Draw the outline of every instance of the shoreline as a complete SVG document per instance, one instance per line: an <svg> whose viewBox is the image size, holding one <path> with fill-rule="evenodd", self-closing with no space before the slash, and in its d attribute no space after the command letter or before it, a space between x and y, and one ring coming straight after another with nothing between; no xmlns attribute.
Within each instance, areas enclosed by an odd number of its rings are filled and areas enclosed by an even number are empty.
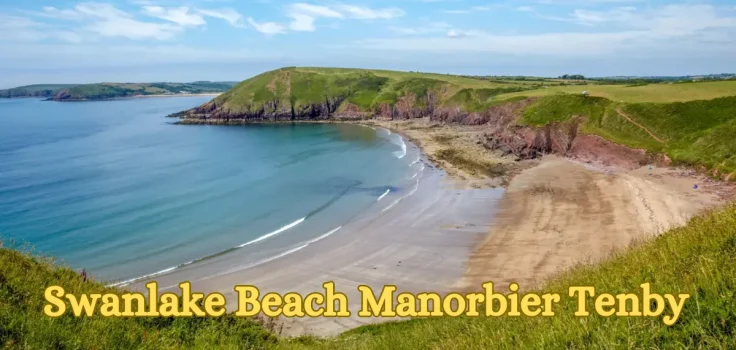
<svg viewBox="0 0 736 350"><path fill-rule="evenodd" d="M340 291L346 292L350 301L350 310L357 310L355 287L364 283L375 289L387 284L397 285L399 291L416 292L434 291L440 293L478 290L483 282L492 281L502 288L512 282L520 283L523 289L531 289L576 264L599 261L618 251L684 223L702 210L719 205L734 191L728 184L708 180L692 172L682 175L672 168L641 168L633 170L585 163L552 155L544 156L541 160L518 162L504 184L468 172L450 162L431 156L445 147L465 147L469 158L476 131L474 127L439 127L402 122L373 120L331 121L317 123L351 123L373 128L382 127L399 134L421 153L431 180L417 187L416 197L393 204L387 213L372 213L329 234L330 238L308 243L256 265L198 280L191 278L210 274L214 271L184 271L161 276L163 290L175 288L177 280L191 280L198 290L234 295L232 286L238 284L254 284L263 291L308 293L321 291L321 282L334 281ZM346 319L282 319L285 335L303 335L332 336L361 325L395 319L353 317ZM478 161L505 160L483 148L485 156ZM692 181L707 184L698 192L691 192ZM426 206L421 215L412 214L416 206ZM142 291L142 281L135 284ZM722 190L728 194L715 193Z"/></svg>
<svg viewBox="0 0 736 350"><path fill-rule="evenodd" d="M401 291L449 293L455 291L464 274L466 263L476 243L486 235L496 202L504 190L491 188L475 189L468 186L458 189L457 180L449 180L446 172L432 165L419 148L404 137L405 142L423 166L417 177L417 186L404 192L384 194L375 204L352 220L314 239L297 244L260 261L243 264L238 261L247 255L247 251L236 251L200 264L191 264L163 274L136 281L127 286L133 290L145 292L144 283L155 279L159 284L159 293L178 290L177 283L189 280L197 291L224 293L228 301L227 310L235 310L237 300L232 286L239 284L255 285L263 292L297 292L303 295L320 291L323 282L334 281L338 290L347 294L351 311L359 310L361 300L356 286L363 284L378 290L385 285L397 285ZM389 320L382 318L359 318L354 311L350 318L321 318L283 319L284 333L291 336L308 334L322 336L335 335L360 325Z"/></svg>

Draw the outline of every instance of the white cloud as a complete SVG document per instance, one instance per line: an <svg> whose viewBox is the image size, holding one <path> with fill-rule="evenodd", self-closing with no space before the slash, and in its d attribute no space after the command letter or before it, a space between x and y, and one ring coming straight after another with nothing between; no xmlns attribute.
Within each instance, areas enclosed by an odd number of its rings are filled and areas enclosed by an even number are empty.
<svg viewBox="0 0 736 350"><path fill-rule="evenodd" d="M198 26L206 24L204 18L199 13L190 13L189 8L187 7L165 8L158 6L142 6L142 12L149 16L166 20L177 24L181 26Z"/></svg>
<svg viewBox="0 0 736 350"><path fill-rule="evenodd" d="M529 6L521 6L517 8L517 11L526 12L530 12L534 11L534 8Z"/></svg>
<svg viewBox="0 0 736 350"><path fill-rule="evenodd" d="M141 3L141 13L147 16L166 21L165 23L138 20L130 13L123 11L108 3L80 3L70 9L61 9L50 6L43 7L41 12L31 12L36 16L81 22L84 24L72 30L64 27L55 28L48 30L50 34L42 35L42 38L54 37L69 42L78 42L92 40L96 37L123 37L131 39L151 39L164 40L169 39L182 32L185 28L202 26L206 24L205 17L219 18L237 27L244 26L242 15L231 9L191 9L185 6L175 7L164 7ZM27 33L26 37L30 40L32 37L41 36L36 33ZM273 30L273 26L267 26L267 30Z"/></svg>
<svg viewBox="0 0 736 350"><path fill-rule="evenodd" d="M129 18L116 18L95 22L83 28L84 29L102 36L111 37L123 37L131 39L154 39L163 40L172 38L175 35L182 31L181 27L173 25L137 21Z"/></svg>
<svg viewBox="0 0 736 350"><path fill-rule="evenodd" d="M504 54L573 57L583 56L596 57L613 54L639 54L657 49L680 54L677 50L694 54L731 52L736 54L736 16L724 13L712 5L693 4L691 5L671 5L639 11L631 7L624 7L602 12L576 10L566 20L588 25L605 25L608 31L565 32L518 35L508 35L479 31L463 31L453 28L444 36L431 36L407 38L382 38L359 41L358 45L370 49L383 49L405 51L450 52L486 52Z"/></svg>
<svg viewBox="0 0 736 350"><path fill-rule="evenodd" d="M119 10L111 4L101 3L81 3L75 6L75 10L79 13L86 16L107 19L132 18L131 15L123 11Z"/></svg>
<svg viewBox="0 0 736 350"><path fill-rule="evenodd" d="M289 6L288 13L297 13L311 16L315 17L338 18L343 18L342 14L328 7L303 3L296 3Z"/></svg>
<svg viewBox="0 0 736 350"><path fill-rule="evenodd" d="M398 8L370 9L372 8L350 5L338 5L338 10L343 13L349 18L362 19L390 19L403 16L404 15L404 11Z"/></svg>
<svg viewBox="0 0 736 350"><path fill-rule="evenodd" d="M287 16L291 18L292 22L289 24L289 28L294 31L312 31L316 30L314 23L316 19L321 17L328 18L332 18L341 19L345 17L342 14L325 6L314 5L303 3L296 3L287 7Z"/></svg>
<svg viewBox="0 0 736 350"><path fill-rule="evenodd" d="M455 31L456 30L451 30L447 33L447 37L450 38L458 38L466 36L463 32Z"/></svg>
<svg viewBox="0 0 736 350"><path fill-rule="evenodd" d="M295 3L287 6L286 15L292 19L289 28L294 31L316 31L315 23L319 18L340 19L357 19L361 20L390 19L399 17L404 15L404 11L394 7L377 9L361 6L345 4L338 4L331 7L304 3Z"/></svg>
<svg viewBox="0 0 736 350"><path fill-rule="evenodd" d="M244 26L242 17L239 13L232 9L228 8L221 9L198 9L197 11L201 14L208 17L216 18L224 20L233 26L239 27Z"/></svg>
<svg viewBox="0 0 736 350"><path fill-rule="evenodd" d="M443 33L452 27L450 24L443 22L428 23L430 24L414 27L397 27L393 26L387 28L393 32L402 35L423 35L437 33Z"/></svg>
<svg viewBox="0 0 736 350"><path fill-rule="evenodd" d="M84 16L78 12L74 10L68 9L59 9L55 7L51 6L44 6L41 13L34 13L41 16L60 19L71 20L76 20L80 19Z"/></svg>
<svg viewBox="0 0 736 350"><path fill-rule="evenodd" d="M28 18L8 15L0 14L0 40L4 41L19 42L39 41L46 39L57 39L68 42L77 43L82 41L81 36L77 33L71 31L61 30L57 30L43 23L37 22Z"/></svg>
<svg viewBox="0 0 736 350"><path fill-rule="evenodd" d="M262 22L260 23L255 21L251 18L246 19L250 25L260 32L267 35L281 34L286 32L285 28L283 25L273 22Z"/></svg>
<svg viewBox="0 0 736 350"><path fill-rule="evenodd" d="M73 8L61 9L50 6L43 7L41 12L33 12L36 16L67 20L86 22L81 26L71 30L61 27L55 27L49 26L48 31L44 38L54 37L69 42L80 42L84 40L91 39L95 36L114 37L124 37L132 39L157 39L162 40L171 38L182 30L182 25L194 25L199 22L197 18L189 15L187 10L181 8L171 11L156 7L145 10L150 14L160 18L168 20L176 24L148 22L136 20L131 14L121 10L110 4L89 2L76 4Z"/></svg>

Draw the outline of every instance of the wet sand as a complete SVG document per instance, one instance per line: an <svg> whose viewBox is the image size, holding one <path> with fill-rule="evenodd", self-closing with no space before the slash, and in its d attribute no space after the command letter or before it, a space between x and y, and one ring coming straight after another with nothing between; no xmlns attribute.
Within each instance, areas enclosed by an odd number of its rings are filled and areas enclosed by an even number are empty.
<svg viewBox="0 0 736 350"><path fill-rule="evenodd" d="M192 281L194 291L224 293L228 301L227 310L232 312L238 306L233 286L243 284L258 286L262 294L269 292L297 292L303 295L313 292L323 292L322 283L334 280L337 289L347 295L352 316L348 318L305 318L283 319L283 335L310 334L324 336L334 335L361 325L386 320L378 318L359 318L356 313L360 308L360 296L356 286L364 284L378 291L385 285L396 285L399 291L416 293L429 291L444 293L455 290L465 271L467 261L475 244L487 234L496 202L504 191L500 189L464 189L456 182L448 179L443 171L426 165L415 192L410 195L404 193L398 203L394 204L399 197L389 194L361 217L347 224L329 236L290 253L255 265L251 264L222 270L240 257L238 252L229 253L220 261L195 264L156 278L161 292L178 291L177 284L183 281ZM128 287L137 290L143 290L144 280Z"/></svg>

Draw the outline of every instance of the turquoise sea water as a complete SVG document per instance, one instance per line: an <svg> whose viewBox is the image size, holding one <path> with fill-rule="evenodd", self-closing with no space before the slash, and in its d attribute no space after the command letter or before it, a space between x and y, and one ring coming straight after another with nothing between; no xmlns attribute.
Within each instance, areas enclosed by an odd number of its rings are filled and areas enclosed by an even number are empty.
<svg viewBox="0 0 736 350"><path fill-rule="evenodd" d="M237 250L249 259L256 261L287 252L290 248L327 234L366 210L412 189L418 154L398 136L385 130L353 125L190 126L172 125L165 115L204 103L209 97L178 97L174 98L149 98L99 102L59 103L28 99L0 100L0 237L29 243L39 252L62 260L73 268L84 269L104 280L126 280L167 270L208 257Z"/></svg>

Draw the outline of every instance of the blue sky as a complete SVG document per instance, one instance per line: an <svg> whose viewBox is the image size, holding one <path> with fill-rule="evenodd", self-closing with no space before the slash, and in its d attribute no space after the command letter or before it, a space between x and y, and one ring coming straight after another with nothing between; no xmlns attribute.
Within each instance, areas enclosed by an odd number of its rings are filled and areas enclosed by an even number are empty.
<svg viewBox="0 0 736 350"><path fill-rule="evenodd" d="M736 71L736 1L560 0L402 0L312 1L308 2L269 0L242 1L230 0L121 0L97 2L25 0L21 1L0 0L0 88L33 83L83 83L105 81L156 81L241 80L264 71L284 66L329 66L375 68L490 75L532 75L555 76L567 73L577 73L591 76L704 74Z"/></svg>

